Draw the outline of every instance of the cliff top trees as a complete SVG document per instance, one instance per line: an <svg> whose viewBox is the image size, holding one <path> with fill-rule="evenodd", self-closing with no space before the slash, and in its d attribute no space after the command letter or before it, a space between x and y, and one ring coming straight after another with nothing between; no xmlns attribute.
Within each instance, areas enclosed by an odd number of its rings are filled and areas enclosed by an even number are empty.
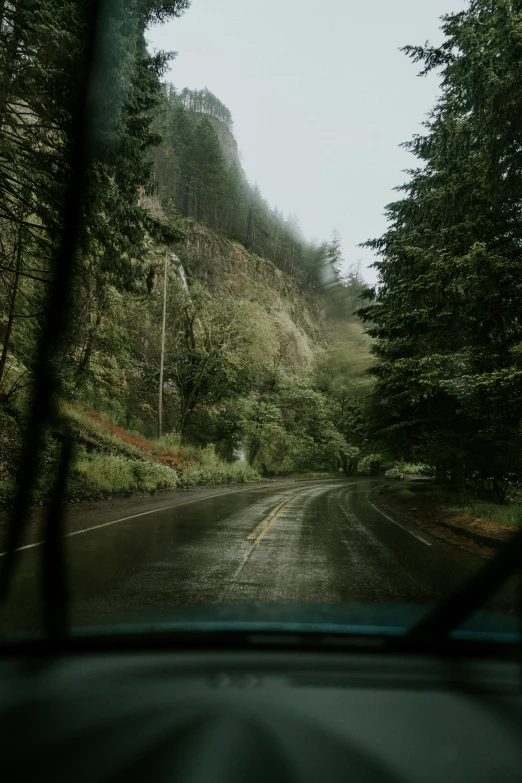
<svg viewBox="0 0 522 783"><path fill-rule="evenodd" d="M238 159L217 136L216 124L211 118L217 119L230 129L232 124L231 112L208 90L196 91L184 89L179 92L172 86L165 85L156 119L156 129L163 140L154 152L155 174L164 209L169 213L195 218L232 239L241 242L247 249L270 260L305 286L311 286L317 289L338 285L342 259L340 237L336 235L332 243L312 244L304 239L295 216L285 216L278 210L269 206L257 186L252 186L246 179Z"/></svg>
<svg viewBox="0 0 522 783"><path fill-rule="evenodd" d="M207 114L216 118L223 122L230 131L232 127L232 115L229 109L210 91L206 87L202 90L190 90L185 88L180 92L179 97L183 105L188 109L200 113Z"/></svg>

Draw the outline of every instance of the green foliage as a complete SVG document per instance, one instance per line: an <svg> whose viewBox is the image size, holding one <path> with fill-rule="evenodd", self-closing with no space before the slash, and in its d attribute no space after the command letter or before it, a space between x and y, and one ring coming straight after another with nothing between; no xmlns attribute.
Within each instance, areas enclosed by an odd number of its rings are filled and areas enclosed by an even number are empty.
<svg viewBox="0 0 522 783"><path fill-rule="evenodd" d="M361 458L358 463L358 473L364 475L377 475L384 460L382 454L378 453L370 453Z"/></svg>
<svg viewBox="0 0 522 783"><path fill-rule="evenodd" d="M3 470L0 474L0 507L5 506L10 506L14 499L16 491L16 484L15 477L7 470Z"/></svg>
<svg viewBox="0 0 522 783"><path fill-rule="evenodd" d="M120 455L95 453L89 454L82 450L74 463L72 471L72 482L76 472L80 475L89 489L106 494L119 494L129 492L144 491L148 492L160 489L175 488L177 484L176 472L171 468L157 463L132 460Z"/></svg>
<svg viewBox="0 0 522 783"><path fill-rule="evenodd" d="M67 189L75 141L74 118L80 89L76 77L84 71L91 6L74 0L47 0L41 3L0 3L0 238L0 337L3 343L0 358L0 400L17 392L9 377L8 356L12 352L28 371L23 383L30 383L37 341L46 317L48 279L60 244ZM145 288L148 271L142 263L147 237L172 242L181 236L171 222L154 219L144 205L142 195L152 188L152 164L149 151L159 140L152 127L160 98L160 77L169 57L162 53L152 56L147 51L144 34L147 23L179 15L187 6L186 0L113 2L104 4L91 92L93 99L89 110L90 152L81 219L76 226L76 251L74 257L74 284L69 304L76 315L56 359L65 396L72 396L88 370L94 334L105 307L108 283L120 290Z"/></svg>
<svg viewBox="0 0 522 783"><path fill-rule="evenodd" d="M243 462L228 463L223 461L218 465L205 466L196 468L188 468L183 470L181 480L183 485L188 487L198 485L214 485L236 483L245 483L259 481L259 474L254 468Z"/></svg>
<svg viewBox="0 0 522 783"><path fill-rule="evenodd" d="M152 441L154 447L158 449L163 449L175 451L179 450L181 447L181 438L179 434L175 432L165 433L161 438L157 438Z"/></svg>
<svg viewBox="0 0 522 783"><path fill-rule="evenodd" d="M66 421L70 427L75 438L79 443L87 445L92 451L122 456L131 460L139 460L142 456L138 447L125 441L91 416L72 406L67 406L64 412Z"/></svg>
<svg viewBox="0 0 522 783"><path fill-rule="evenodd" d="M507 472L522 472L522 398L520 394L522 329L519 311L522 289L520 250L522 239L522 155L520 140L522 57L522 9L519 3L472 0L467 10L443 18L444 43L439 47L406 47L407 54L424 64L424 73L441 68L441 93L422 134L405 146L420 160L401 189L402 199L387 207L390 228L384 236L367 244L380 254L378 287L367 295L370 303L361 311L376 342L374 350L378 361L373 371L377 380L373 418L373 433L395 457L416 458L438 466L439 475L448 473L456 489L469 477L493 477L492 497L501 502L505 497L501 485Z"/></svg>
<svg viewBox="0 0 522 783"><path fill-rule="evenodd" d="M165 426L171 433L164 445L216 443L220 456L230 461L243 441L251 464L267 473L316 469L338 470L340 463L347 472L355 472L360 448L364 454L364 401L368 388L366 372L369 354L359 327L340 317L334 322L337 347L322 353L309 378L306 365L296 361L296 329L291 320L253 300L214 296L194 279L188 292L184 289L175 263L168 266L164 391ZM155 282L150 295L107 289L104 312L92 338L89 369L78 396L86 405L102 412L113 424L153 437L157 432L157 406L162 288ZM164 257L158 256L158 271L163 266Z"/></svg>
<svg viewBox="0 0 522 783"><path fill-rule="evenodd" d="M179 99L184 107L195 112L212 116L218 119L230 130L232 125L232 116L230 110L214 95L206 88L200 91L192 91L186 88L179 93ZM174 94L171 89L170 96Z"/></svg>
<svg viewBox="0 0 522 783"><path fill-rule="evenodd" d="M415 463L404 461L399 461L393 466L398 468L402 473L412 475L418 475L419 471L422 466L422 463Z"/></svg>
<svg viewBox="0 0 522 783"><path fill-rule="evenodd" d="M241 408L242 418L241 427L250 465L258 465L266 474L278 473L285 474L316 472L335 473L342 469L346 474L356 473L361 450L356 444L348 442L342 431L344 422L334 401L320 391L304 383L286 379L285 385L271 391L253 395L244 401ZM352 430L351 435L356 439L356 432Z"/></svg>
<svg viewBox="0 0 522 783"><path fill-rule="evenodd" d="M262 472L355 472L358 459L369 451L365 426L367 345L351 315L362 286L357 270L342 279L341 239L335 231L331 241L312 245L303 239L296 219L268 206L258 189L247 182L238 158L230 111L208 90L176 92L160 83L171 54L149 54L144 36L147 25L181 15L188 0L116 0L103 6L89 113L89 152L82 215L78 222L70 301L62 303L74 316L53 357L60 380L61 416L80 445L69 492L74 497L175 487L182 443L185 463L181 468L183 484L252 481ZM46 317L48 283L60 242L74 145L73 122L78 94L75 76L84 70L90 6L77 0L46 0L42 3L0 3L0 404L23 427L38 343ZM191 290L185 290L173 249L188 248L190 241L182 232L181 215L185 226L195 224L211 245L219 239L246 261L244 277L265 275L263 294L226 293L217 273L215 286L208 283L208 270L188 271ZM157 442L159 374L165 255L167 288L163 389L164 427L170 433ZM44 499L56 461L57 432L47 434L39 498ZM2 498L11 497L16 447L9 443L9 465L0 474ZM334 322L335 339L323 329L326 313ZM232 459L244 447L249 463ZM336 347L319 351L318 340ZM314 350L323 355L314 364Z"/></svg>

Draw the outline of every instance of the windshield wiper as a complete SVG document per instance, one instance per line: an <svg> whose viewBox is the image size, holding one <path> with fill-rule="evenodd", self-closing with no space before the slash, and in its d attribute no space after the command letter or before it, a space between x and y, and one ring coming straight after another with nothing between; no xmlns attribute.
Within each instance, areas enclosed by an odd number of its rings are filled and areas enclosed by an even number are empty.
<svg viewBox="0 0 522 783"><path fill-rule="evenodd" d="M476 611L481 608L519 568L521 583L518 600L518 609L522 631L522 527L509 541L499 554L458 590L441 602L416 625L409 630L405 637L412 641L435 644L446 641L455 630Z"/></svg>
<svg viewBox="0 0 522 783"><path fill-rule="evenodd" d="M76 102L71 118L71 133L69 141L69 176L61 232L54 257L44 324L41 334L34 370L34 394L27 423L18 475L18 490L8 531L7 552L0 574L0 602L6 600L15 569L24 530L28 521L33 491L37 480L39 464L47 428L58 420L57 397L60 386L56 368L56 356L63 336L68 329L71 317L70 298L74 272L73 260L77 250L79 227L83 219L88 168L91 152L92 83L96 68L97 36L103 1L92 0L86 11L86 31L83 66L76 83ZM42 566L45 628L50 639L61 639L68 633L67 610L66 567L63 546L63 512L62 503L71 455L71 439L68 433L64 433L49 509L46 514Z"/></svg>

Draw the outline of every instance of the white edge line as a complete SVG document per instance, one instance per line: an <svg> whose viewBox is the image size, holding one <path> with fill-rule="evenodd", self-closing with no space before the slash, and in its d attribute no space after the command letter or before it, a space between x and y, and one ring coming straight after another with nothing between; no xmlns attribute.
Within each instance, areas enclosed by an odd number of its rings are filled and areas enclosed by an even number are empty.
<svg viewBox="0 0 522 783"><path fill-rule="evenodd" d="M249 491L252 487L247 488L218 493L212 495L194 499L180 503L171 504L166 506L132 515L122 518L103 523L76 531L65 534L63 538L71 537L125 521L136 518L160 512L166 510L221 496ZM45 542L40 541L19 547L13 550L17 552L40 546ZM7 552L1 552L0 557L7 555Z"/></svg>
<svg viewBox="0 0 522 783"><path fill-rule="evenodd" d="M250 487L242 489L223 492L187 501L180 503L176 503L166 506L132 515L122 518L86 528L66 534L62 538L70 537L88 532L125 521L143 516L186 505L216 497L249 491L262 487ZM18 552L44 545L42 540L30 544L19 547L12 551ZM0 557L6 556L8 552L0 552Z"/></svg>
<svg viewBox="0 0 522 783"><path fill-rule="evenodd" d="M431 542L427 541L422 535L414 532L403 525L381 510L379 508L369 501L368 501L370 506L383 516L396 525L426 545L431 546Z"/></svg>

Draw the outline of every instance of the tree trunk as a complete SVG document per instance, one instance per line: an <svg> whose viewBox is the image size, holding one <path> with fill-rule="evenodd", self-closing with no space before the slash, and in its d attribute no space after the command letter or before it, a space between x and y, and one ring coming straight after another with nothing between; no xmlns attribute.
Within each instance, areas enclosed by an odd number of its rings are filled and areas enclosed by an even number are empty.
<svg viewBox="0 0 522 783"><path fill-rule="evenodd" d="M20 224L18 234L18 242L16 258L15 274L9 308L8 321L4 338L2 354L0 358L0 389L4 378L7 359L8 351L12 330L17 292L19 282L22 253L22 227Z"/></svg>
<svg viewBox="0 0 522 783"><path fill-rule="evenodd" d="M190 403L185 403L183 406L179 423L179 432L180 438L182 443L184 443L184 438L186 429L188 425L193 408L193 406L191 407Z"/></svg>
<svg viewBox="0 0 522 783"><path fill-rule="evenodd" d="M342 464L342 469L345 475L350 476L357 475L358 464L358 460L352 460L350 461L346 453L340 450L340 457Z"/></svg>
<svg viewBox="0 0 522 783"><path fill-rule="evenodd" d="M102 318L102 314L100 310L96 318L95 324L90 331L87 339L87 343L78 367L75 382L75 389L77 390L80 386L85 373L89 365L90 359L92 352L94 340L94 337L101 323Z"/></svg>
<svg viewBox="0 0 522 783"><path fill-rule="evenodd" d="M461 492L463 488L464 480L464 471L462 465L452 465L450 472L450 490L453 492Z"/></svg>
<svg viewBox="0 0 522 783"><path fill-rule="evenodd" d="M163 390L164 368L165 339L166 323L167 282L167 271L168 253L165 254L164 277L163 304L162 325L161 347L160 358L159 400L158 410L159 438L162 438L163 422Z"/></svg>
<svg viewBox="0 0 522 783"><path fill-rule="evenodd" d="M190 193L190 187L189 182L185 182L183 189L183 194L182 213L184 217L189 217Z"/></svg>
<svg viewBox="0 0 522 783"><path fill-rule="evenodd" d="M253 467L258 451L259 451L260 443L259 439L255 438L250 446L248 458L248 464Z"/></svg>

